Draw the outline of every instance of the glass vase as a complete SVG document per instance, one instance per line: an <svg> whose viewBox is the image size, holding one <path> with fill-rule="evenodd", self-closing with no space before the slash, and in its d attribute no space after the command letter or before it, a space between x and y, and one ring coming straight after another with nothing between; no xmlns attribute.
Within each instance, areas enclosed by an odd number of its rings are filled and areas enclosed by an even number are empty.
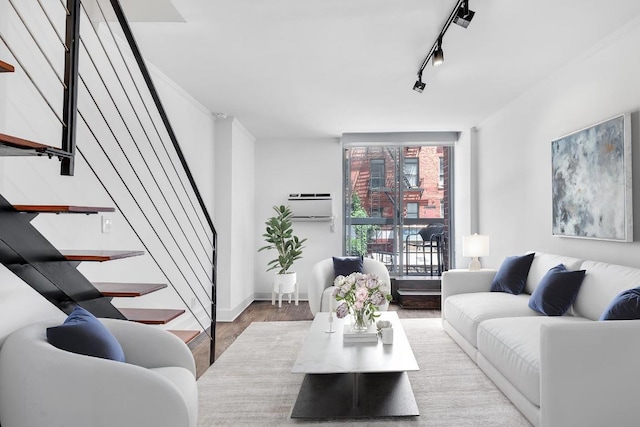
<svg viewBox="0 0 640 427"><path fill-rule="evenodd" d="M351 330L358 332L363 332L367 331L370 324L371 324L371 320L367 314L365 309L359 309L351 308L350 312L351 322Z"/></svg>

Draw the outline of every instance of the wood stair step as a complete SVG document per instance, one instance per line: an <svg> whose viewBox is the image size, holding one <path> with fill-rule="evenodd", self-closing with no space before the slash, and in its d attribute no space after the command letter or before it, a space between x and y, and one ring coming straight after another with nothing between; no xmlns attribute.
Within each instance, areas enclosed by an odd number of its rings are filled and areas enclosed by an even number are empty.
<svg viewBox="0 0 640 427"><path fill-rule="evenodd" d="M170 309L135 308L120 308L118 309L128 320L140 323L156 325L165 324L183 314L186 310Z"/></svg>
<svg viewBox="0 0 640 427"><path fill-rule="evenodd" d="M14 72L15 70L14 66L5 62L0 60L0 72Z"/></svg>
<svg viewBox="0 0 640 427"><path fill-rule="evenodd" d="M46 145L0 133L0 156L39 156L46 155L50 157L71 158L72 154L58 148Z"/></svg>
<svg viewBox="0 0 640 427"><path fill-rule="evenodd" d="M92 214L102 212L114 212L116 208L108 207L76 206L65 205L12 205L17 211L27 213L54 213L58 214L65 213L73 213Z"/></svg>
<svg viewBox="0 0 640 427"><path fill-rule="evenodd" d="M123 250L59 250L65 258L70 261L86 261L101 262L138 256L143 255L145 251Z"/></svg>
<svg viewBox="0 0 640 427"><path fill-rule="evenodd" d="M137 297L151 293L167 287L167 284L153 283L129 283L107 282L93 282L94 287L106 297Z"/></svg>
<svg viewBox="0 0 640 427"><path fill-rule="evenodd" d="M187 344L197 337L200 333L200 331L196 330L167 330L167 332L169 332L177 336L186 344Z"/></svg>

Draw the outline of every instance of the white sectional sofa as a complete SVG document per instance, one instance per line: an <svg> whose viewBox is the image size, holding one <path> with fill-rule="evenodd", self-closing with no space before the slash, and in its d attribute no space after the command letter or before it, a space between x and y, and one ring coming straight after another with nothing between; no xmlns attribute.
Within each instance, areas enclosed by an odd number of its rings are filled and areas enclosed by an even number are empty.
<svg viewBox="0 0 640 427"><path fill-rule="evenodd" d="M617 320L599 321L600 317L614 298L623 291L640 286L640 269L549 254L536 253L529 271L524 291L519 295L489 291L497 270L485 269L477 271L451 270L442 275L442 313L444 329L493 381L533 425L547 427L640 426L640 413L637 402L640 385L640 320ZM528 307L529 298L547 271L561 263L569 270L586 270L585 275L575 301L569 311L561 316L546 316Z"/></svg>

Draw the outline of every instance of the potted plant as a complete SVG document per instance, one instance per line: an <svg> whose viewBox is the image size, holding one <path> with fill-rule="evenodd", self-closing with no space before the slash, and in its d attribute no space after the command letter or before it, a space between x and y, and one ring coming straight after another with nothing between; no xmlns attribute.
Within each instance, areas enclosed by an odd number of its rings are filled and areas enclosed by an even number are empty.
<svg viewBox="0 0 640 427"><path fill-rule="evenodd" d="M290 293L294 291L297 280L296 273L289 271L295 261L302 258L302 245L307 239L300 239L293 234L292 224L291 219L292 213L289 206L280 205L272 207L277 214L265 221L266 231L263 236L268 244L260 248L258 252L269 249L274 249L278 252L278 257L268 262L266 271L278 270L274 278L273 288L275 293Z"/></svg>

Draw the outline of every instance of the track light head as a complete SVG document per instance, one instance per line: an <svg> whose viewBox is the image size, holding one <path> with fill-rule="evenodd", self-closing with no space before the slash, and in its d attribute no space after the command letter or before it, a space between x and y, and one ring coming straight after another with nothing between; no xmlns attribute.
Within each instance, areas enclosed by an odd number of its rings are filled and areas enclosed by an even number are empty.
<svg viewBox="0 0 640 427"><path fill-rule="evenodd" d="M426 84L423 82L422 81L422 72L421 72L419 73L418 74L418 79L415 83L413 87L413 90L419 93L422 93L425 88Z"/></svg>
<svg viewBox="0 0 640 427"><path fill-rule="evenodd" d="M444 61L444 54L442 48L442 37L439 37L437 46L432 55L432 65L436 67L441 65Z"/></svg>
<svg viewBox="0 0 640 427"><path fill-rule="evenodd" d="M475 12L469 9L468 0L464 0L458 9L454 18L453 22L462 27L466 29L473 18L475 14Z"/></svg>

